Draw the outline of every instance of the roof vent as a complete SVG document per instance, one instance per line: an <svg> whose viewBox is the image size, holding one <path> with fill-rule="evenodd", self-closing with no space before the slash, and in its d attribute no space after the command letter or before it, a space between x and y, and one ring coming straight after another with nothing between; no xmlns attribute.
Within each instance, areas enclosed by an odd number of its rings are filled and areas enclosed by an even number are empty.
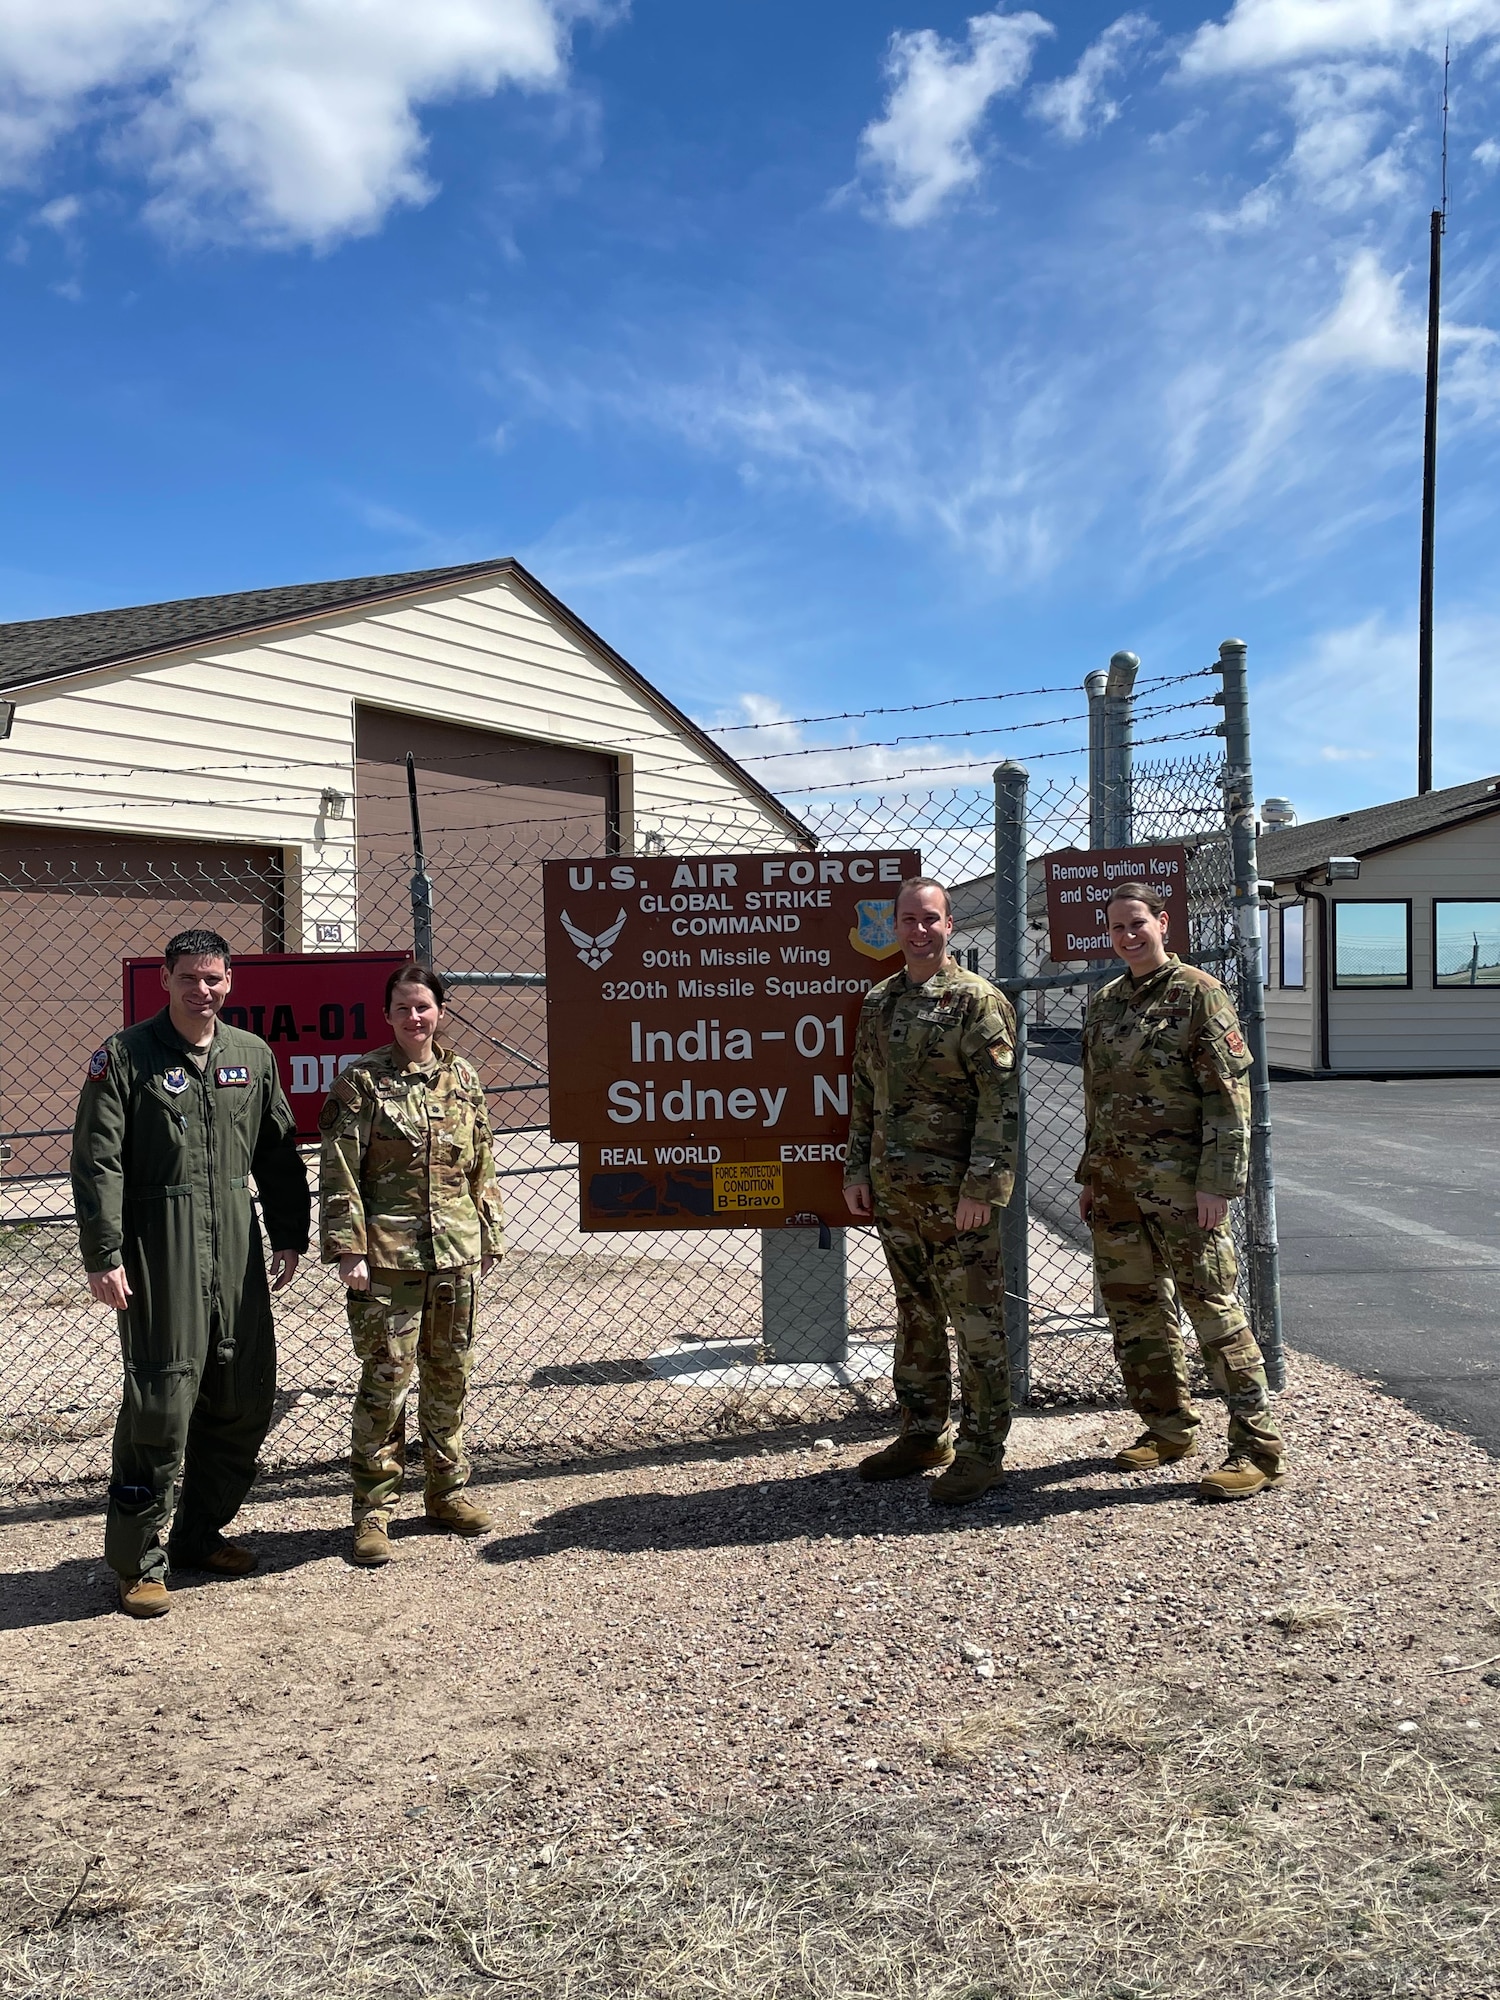
<svg viewBox="0 0 1500 2000"><path fill-rule="evenodd" d="M1262 823L1269 828L1281 828L1295 824L1297 819L1296 809L1290 800L1284 797L1270 797L1264 800L1262 807Z"/></svg>

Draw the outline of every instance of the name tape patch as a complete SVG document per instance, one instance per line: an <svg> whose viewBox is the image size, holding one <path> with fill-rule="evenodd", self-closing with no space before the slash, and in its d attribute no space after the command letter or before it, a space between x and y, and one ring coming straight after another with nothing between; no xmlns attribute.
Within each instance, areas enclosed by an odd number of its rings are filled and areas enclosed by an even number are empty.
<svg viewBox="0 0 1500 2000"><path fill-rule="evenodd" d="M217 1087L247 1087L249 1082L248 1066L218 1066L215 1073Z"/></svg>

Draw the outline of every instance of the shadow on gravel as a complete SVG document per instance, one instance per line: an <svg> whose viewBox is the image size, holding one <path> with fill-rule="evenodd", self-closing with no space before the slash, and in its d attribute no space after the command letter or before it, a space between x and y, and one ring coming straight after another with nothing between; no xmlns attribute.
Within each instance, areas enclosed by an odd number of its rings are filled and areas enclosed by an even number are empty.
<svg viewBox="0 0 1500 2000"><path fill-rule="evenodd" d="M102 1547L44 1570L0 1573L0 1633L118 1615L116 1579L105 1569ZM317 1528L269 1533L252 1533L250 1540L260 1558L260 1568L247 1579L290 1570L331 1557L348 1555L348 1529ZM179 1568L172 1571L169 1587L174 1598L199 1590L223 1588L228 1580L208 1573ZM396 1527L396 1533L424 1533L427 1527L421 1520Z"/></svg>
<svg viewBox="0 0 1500 2000"><path fill-rule="evenodd" d="M481 1554L496 1565L525 1562L573 1545L620 1553L643 1550L670 1551L773 1544L804 1539L849 1539L859 1536L931 1538L978 1527L1024 1527L1068 1515L1104 1514L1118 1509L1180 1502L1196 1488L1196 1478L1101 1490L1066 1484L1110 1469L1112 1458L1103 1455L1014 1470L1001 1488L964 1509L944 1509L929 1503L926 1480L869 1486L845 1468L801 1477L686 1494L651 1493L619 1495L566 1507L538 1520L524 1533L496 1537L482 1546Z"/></svg>

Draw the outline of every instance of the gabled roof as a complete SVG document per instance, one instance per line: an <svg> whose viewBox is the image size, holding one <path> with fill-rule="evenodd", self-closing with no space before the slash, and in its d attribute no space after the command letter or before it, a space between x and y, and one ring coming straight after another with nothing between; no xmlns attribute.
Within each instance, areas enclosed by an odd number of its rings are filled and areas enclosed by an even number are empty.
<svg viewBox="0 0 1500 2000"><path fill-rule="evenodd" d="M1285 880L1303 875L1337 855L1365 856L1385 848L1442 832L1447 828L1500 810L1500 778L1492 777L1300 825L1262 831L1257 847L1260 872L1267 878Z"/></svg>
<svg viewBox="0 0 1500 2000"><path fill-rule="evenodd" d="M817 845L810 831L769 791L513 558L406 573L293 585L0 625L0 690L12 692L85 671L116 668L312 620L323 615L419 597L441 586L499 576L514 579L586 647L597 653L713 763L769 811L804 845Z"/></svg>

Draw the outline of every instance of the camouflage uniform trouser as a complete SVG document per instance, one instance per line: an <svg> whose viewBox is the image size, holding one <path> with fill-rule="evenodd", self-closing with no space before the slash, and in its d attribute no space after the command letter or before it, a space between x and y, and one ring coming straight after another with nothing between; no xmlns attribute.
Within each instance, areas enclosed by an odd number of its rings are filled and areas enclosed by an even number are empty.
<svg viewBox="0 0 1500 2000"><path fill-rule="evenodd" d="M462 1424L471 1359L478 1287L476 1266L433 1273L371 1270L368 1294L347 1293L348 1320L362 1371L353 1406L351 1460L354 1519L395 1506L402 1485L406 1451L406 1403L414 1371L419 1371L418 1422L424 1457L426 1497L429 1501L464 1487L470 1472L463 1449Z"/></svg>
<svg viewBox="0 0 1500 2000"><path fill-rule="evenodd" d="M957 1343L962 1416L955 1447L959 1455L1000 1463L1011 1422L1009 1367L1003 1316L1004 1291L998 1206L984 1228L959 1234L954 1225L958 1185L904 1184L877 1180L873 1191L877 1228L894 1285L898 1311L893 1377L895 1396L904 1413L903 1431L951 1439L952 1377L947 1332L951 1320Z"/></svg>
<svg viewBox="0 0 1500 2000"><path fill-rule="evenodd" d="M1229 1449L1246 1451L1265 1467L1281 1464L1284 1448L1270 1411L1262 1357L1237 1294L1237 1262L1227 1221L1214 1229L1201 1229L1196 1220L1196 1194L1191 1188L1147 1194L1096 1179L1091 1220L1096 1271L1112 1328L1115 1354L1130 1403L1153 1434L1174 1445L1192 1442L1200 1422L1191 1402L1177 1307L1179 1299L1196 1333L1208 1375L1229 1409Z"/></svg>

